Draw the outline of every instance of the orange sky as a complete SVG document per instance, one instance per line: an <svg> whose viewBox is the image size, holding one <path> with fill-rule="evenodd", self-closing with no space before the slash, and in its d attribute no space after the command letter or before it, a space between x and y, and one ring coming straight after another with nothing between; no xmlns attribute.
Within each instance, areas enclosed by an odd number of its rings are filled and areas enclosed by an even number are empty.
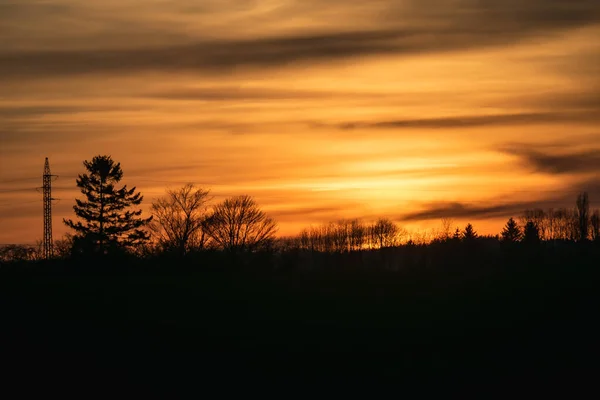
<svg viewBox="0 0 600 400"><path fill-rule="evenodd" d="M506 218L529 206L573 206L577 191L588 190L593 207L600 207L600 131L600 6L596 0L453 0L358 1L272 0L144 0L0 0L0 243L33 243L42 236L42 196L33 189L41 185L44 157L50 157L52 172L60 176L54 183L54 238L66 233L62 218L72 216L76 174L83 172L82 161L99 154L109 154L123 165L125 184L137 186L145 196L144 208L167 187L178 187L189 180L211 190L216 200L235 194L251 194L279 222L281 234L292 234L309 225L353 216L369 220L386 215L411 230L435 228L442 217L451 217L461 227L470 220L481 233L498 233Z"/></svg>

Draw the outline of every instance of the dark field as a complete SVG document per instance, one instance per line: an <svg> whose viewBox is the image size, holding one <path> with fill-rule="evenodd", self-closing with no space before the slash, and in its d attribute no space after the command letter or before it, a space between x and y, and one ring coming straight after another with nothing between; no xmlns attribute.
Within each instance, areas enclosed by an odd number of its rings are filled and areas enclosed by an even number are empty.
<svg viewBox="0 0 600 400"><path fill-rule="evenodd" d="M0 274L3 362L15 374L100 378L105 383L138 381L156 384L174 379L207 384L222 381L280 382L303 385L321 382L369 383L412 379L497 380L501 377L553 379L573 375L585 380L597 366L599 286L599 247L591 244L544 245L535 249L487 250L465 247L408 247L371 253L262 255L233 260L222 253L202 254L186 259L67 261L5 265ZM385 269L386 264L399 270Z"/></svg>

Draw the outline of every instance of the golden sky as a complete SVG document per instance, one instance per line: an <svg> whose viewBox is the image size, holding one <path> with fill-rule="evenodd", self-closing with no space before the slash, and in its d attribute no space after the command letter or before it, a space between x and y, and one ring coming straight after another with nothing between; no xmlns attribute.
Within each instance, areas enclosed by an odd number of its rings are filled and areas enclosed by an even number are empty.
<svg viewBox="0 0 600 400"><path fill-rule="evenodd" d="M450 216L459 226L471 221L480 233L498 233L507 217L529 207L572 206L578 191L588 190L593 208L600 206L600 3L596 0L255 0L0 0L0 243L33 243L42 236L42 201L34 188L40 186L45 156L59 178L54 183L54 238L67 232L61 218L73 216L76 174L83 172L82 161L106 153L122 164L125 184L139 188L145 196L144 209L167 188L193 182L211 190L217 201L229 195L250 194L279 222L281 234L292 234L312 224L354 216L369 221L383 215L414 231L438 226L441 218Z"/></svg>

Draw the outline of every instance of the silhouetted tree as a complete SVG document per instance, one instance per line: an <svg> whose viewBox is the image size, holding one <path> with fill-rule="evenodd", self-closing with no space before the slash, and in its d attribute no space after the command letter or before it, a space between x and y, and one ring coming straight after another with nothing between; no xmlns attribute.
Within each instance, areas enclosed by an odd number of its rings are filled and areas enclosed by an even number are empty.
<svg viewBox="0 0 600 400"><path fill-rule="evenodd" d="M454 223L454 221L450 218L443 218L441 221L441 226L439 234L439 239L444 240L449 240L452 236L452 227Z"/></svg>
<svg viewBox="0 0 600 400"><path fill-rule="evenodd" d="M600 240L600 212L599 210L595 210L591 216L590 218L591 230L592 239L596 241Z"/></svg>
<svg viewBox="0 0 600 400"><path fill-rule="evenodd" d="M359 250L363 248L366 242L367 230L365 226L359 220L355 219L350 222L350 248L353 250Z"/></svg>
<svg viewBox="0 0 600 400"><path fill-rule="evenodd" d="M350 229L350 225L349 221L345 220L341 220L334 224L333 225L331 230L332 234L332 238L334 247L334 251L339 252L344 252L349 250Z"/></svg>
<svg viewBox="0 0 600 400"><path fill-rule="evenodd" d="M314 247L309 230L305 229L304 229L300 232L298 240L299 244L299 247L304 250L315 250Z"/></svg>
<svg viewBox="0 0 600 400"><path fill-rule="evenodd" d="M369 230L372 246L380 248L389 247L397 245L398 241L399 228L395 223L388 219L382 218L371 225Z"/></svg>
<svg viewBox="0 0 600 400"><path fill-rule="evenodd" d="M466 241L468 241L476 239L478 235L474 228L469 222L462 233L462 239Z"/></svg>
<svg viewBox="0 0 600 400"><path fill-rule="evenodd" d="M583 241L588 239L589 231L589 200L587 192L582 192L584 193L579 194L576 202L577 208L577 212L579 233L578 238Z"/></svg>
<svg viewBox="0 0 600 400"><path fill-rule="evenodd" d="M76 204L73 208L77 217L84 222L64 219L65 224L76 231L76 238L75 243L83 251L99 249L101 253L105 253L107 246L111 248L132 246L146 242L149 238L149 234L142 229L151 221L152 217L145 219L140 217L142 210L129 210L130 207L140 205L144 197L139 192L135 192L136 188L128 189L126 185L118 189L114 186L121 181L123 174L120 163L115 163L110 156L96 156L91 161L83 161L87 172L79 176L76 181L78 186L85 197L85 200L76 199Z"/></svg>
<svg viewBox="0 0 600 400"><path fill-rule="evenodd" d="M453 240L460 240L461 236L460 228L458 227L457 226L453 235Z"/></svg>
<svg viewBox="0 0 600 400"><path fill-rule="evenodd" d="M501 234L503 241L510 242L516 242L521 240L522 234L521 230L516 221L511 217L506 224Z"/></svg>
<svg viewBox="0 0 600 400"><path fill-rule="evenodd" d="M36 248L29 246L14 244L4 246L0 247L0 262L8 262L27 261L31 261L37 259L37 253Z"/></svg>
<svg viewBox="0 0 600 400"><path fill-rule="evenodd" d="M264 249L271 245L274 239L277 228L275 221L270 218L259 208L257 204L250 196L243 195L230 198L221 203L214 206L212 213L205 221L203 225L205 232L209 236L216 246L231 252L240 251L250 251Z"/></svg>
<svg viewBox="0 0 600 400"><path fill-rule="evenodd" d="M520 219L521 219L521 225L524 226L529 222L533 222L538 229L541 238L545 237L546 232L545 230L547 225L545 222L547 218L546 212L541 209L537 208L535 209L531 209L525 210L523 214Z"/></svg>
<svg viewBox="0 0 600 400"><path fill-rule="evenodd" d="M69 258L73 249L74 239L73 235L68 233L63 237L54 241L54 253L55 257L62 259Z"/></svg>
<svg viewBox="0 0 600 400"><path fill-rule="evenodd" d="M203 229L203 224L206 217L207 205L209 198L209 191L196 187L190 183L177 190L170 189L166 191L166 196L153 201L151 208L154 219L150 226L151 230L157 238L160 246L165 250L174 251L183 256L192 249L203 249L205 242L205 233Z"/></svg>
<svg viewBox="0 0 600 400"><path fill-rule="evenodd" d="M578 230L577 215L572 209L561 208L556 210L554 214L555 224L555 234L553 239L568 240L572 240L576 239Z"/></svg>
<svg viewBox="0 0 600 400"><path fill-rule="evenodd" d="M523 235L523 242L529 244L534 244L539 242L540 241L540 237L539 230L537 226L533 221L528 221L530 222L527 222L524 228Z"/></svg>

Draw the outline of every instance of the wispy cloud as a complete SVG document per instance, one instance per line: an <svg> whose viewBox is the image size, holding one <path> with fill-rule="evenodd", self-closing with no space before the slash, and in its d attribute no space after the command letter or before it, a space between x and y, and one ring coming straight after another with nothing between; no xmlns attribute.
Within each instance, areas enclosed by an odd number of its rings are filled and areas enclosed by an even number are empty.
<svg viewBox="0 0 600 400"><path fill-rule="evenodd" d="M376 129L419 128L434 129L463 128L525 125L542 124L562 122L596 122L600 120L600 115L595 111L584 111L580 112L541 112L493 115L470 115L454 117L429 118L425 119L409 119L387 120L368 122L348 122L337 125L342 129L363 129L365 128Z"/></svg>
<svg viewBox="0 0 600 400"><path fill-rule="evenodd" d="M406 214L399 219L406 222L414 221L435 220L445 218L457 218L461 219L466 218L481 219L494 218L518 215L526 209L539 206L539 202L512 202L501 204L480 205L457 202L437 202L425 204L423 210Z"/></svg>
<svg viewBox="0 0 600 400"><path fill-rule="evenodd" d="M501 148L505 153L516 156L526 165L535 171L553 174L600 173L600 149L597 148L593 149L555 153L545 152L530 145L520 145L514 144Z"/></svg>
<svg viewBox="0 0 600 400"><path fill-rule="evenodd" d="M0 147L0 176L7 190L26 188L14 179L40 176L45 155L61 179L55 184L73 187L56 192L64 199L56 209L71 214L75 174L82 172L81 161L99 153L110 154L123 164L126 184L137 186L146 195L145 208L152 197L190 180L214 189L215 201L231 194L249 193L282 222L283 231L295 232L302 224L356 216L389 216L405 211L408 225L439 216L490 217L513 214L538 202L572 203L573 192L560 199L543 193L544 185L563 185L569 190L588 188L593 202L597 186L570 187L571 180L594 176L598 163L596 127L599 121L600 49L595 40L600 28L600 3L596 0L288 0L284 1L200 0L157 1L129 0L0 0ZM0 211L0 241L31 241L40 234L31 221L41 215L40 203L30 203L31 208ZM31 200L17 191L8 201L18 203ZM525 141L532 144L498 147L498 143ZM531 185L542 191L519 195ZM486 201L496 193L516 193ZM66 229L56 222L56 235Z"/></svg>
<svg viewBox="0 0 600 400"><path fill-rule="evenodd" d="M492 199L475 203L446 201L438 202L428 202L420 205L420 210L401 215L398 219L407 222L433 220L445 218L470 219L481 219L506 218L520 215L527 209L539 208L543 209L565 207L574 207L577 193L588 192L593 206L600 205L600 179L596 177L589 179L577 180L560 189L540 193L540 197L535 200L522 201L517 199L522 197L522 193L515 192L513 196L505 196L501 199Z"/></svg>
<svg viewBox="0 0 600 400"><path fill-rule="evenodd" d="M249 38L213 35L214 39L200 39L201 35L184 40L173 39L172 43L153 46L134 43L128 48L113 45L65 50L9 50L0 53L0 75L5 79L23 77L67 76L77 74L124 74L148 71L177 72L183 71L220 73L242 68L270 68L377 55L418 55L509 44L532 37L556 33L566 29L577 28L600 22L600 7L597 1L581 0L575 3L567 0L534 0L526 2L511 0L501 2L466 0L450 3L438 0L399 2L390 0L377 5L383 10L389 10L384 16L361 28L339 27L334 31L294 32L285 34L265 32L262 37ZM13 4L8 15L24 21L28 15L36 15L32 8L21 9ZM328 7L342 10L348 3L337 1ZM104 20L110 27L124 29L127 25L110 23ZM269 18L286 17L270 12ZM6 15L0 20L0 24L8 24ZM417 24L406 24L407 20L414 20ZM248 24L255 24L257 20L249 19ZM308 14L316 11L304 8ZM151 19L147 28L151 31ZM77 33L74 25L73 36Z"/></svg>

